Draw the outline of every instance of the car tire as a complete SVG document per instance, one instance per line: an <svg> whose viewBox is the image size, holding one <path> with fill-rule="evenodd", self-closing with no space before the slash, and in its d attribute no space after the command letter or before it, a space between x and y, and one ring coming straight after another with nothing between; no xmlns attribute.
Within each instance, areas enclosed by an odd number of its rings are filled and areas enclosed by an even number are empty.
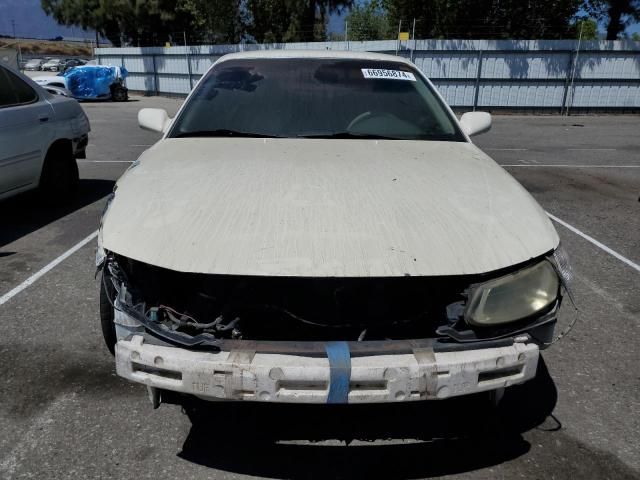
<svg viewBox="0 0 640 480"><path fill-rule="evenodd" d="M99 301L100 305L100 316L102 333L105 344L112 355L115 355L115 346L117 339L114 321L114 308L112 304L113 298L115 293L107 272L103 271L101 276Z"/></svg>
<svg viewBox="0 0 640 480"><path fill-rule="evenodd" d="M41 174L39 186L41 194L48 202L57 203L64 203L72 200L77 192L79 181L79 175L77 163L71 152L71 149L62 144L58 144L51 147L45 158Z"/></svg>
<svg viewBox="0 0 640 480"><path fill-rule="evenodd" d="M124 102L128 101L128 89L120 85L113 85L111 88L111 97L112 101L117 102Z"/></svg>

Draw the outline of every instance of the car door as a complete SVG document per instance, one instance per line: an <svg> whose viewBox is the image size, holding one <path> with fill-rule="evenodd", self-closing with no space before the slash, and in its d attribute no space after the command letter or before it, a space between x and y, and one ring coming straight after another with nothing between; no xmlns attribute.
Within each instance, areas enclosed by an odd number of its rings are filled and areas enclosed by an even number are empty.
<svg viewBox="0 0 640 480"><path fill-rule="evenodd" d="M0 66L0 195L16 190L22 190L37 185L46 150L51 141L53 133L48 124L53 121L53 111L47 101L39 96L38 92L17 75L8 69Z"/></svg>

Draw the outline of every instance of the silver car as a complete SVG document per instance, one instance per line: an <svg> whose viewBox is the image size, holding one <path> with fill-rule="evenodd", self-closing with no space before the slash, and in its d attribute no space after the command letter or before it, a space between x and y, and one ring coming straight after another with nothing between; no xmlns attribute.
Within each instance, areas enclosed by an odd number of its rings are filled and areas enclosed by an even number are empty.
<svg viewBox="0 0 640 480"><path fill-rule="evenodd" d="M41 69L41 67L45 62L45 60L36 58L37 59L31 59L26 62L24 66L24 70L29 71L37 71Z"/></svg>
<svg viewBox="0 0 640 480"><path fill-rule="evenodd" d="M46 71L60 71L64 69L65 61L62 59L56 58L55 58L47 60L41 67L41 70Z"/></svg>
<svg viewBox="0 0 640 480"><path fill-rule="evenodd" d="M5 65L0 65L0 199L6 198L15 194L40 187L49 202L67 199L72 196L78 183L78 171L76 158L84 157L90 129L89 120L77 101L62 94L51 94L24 75Z"/></svg>

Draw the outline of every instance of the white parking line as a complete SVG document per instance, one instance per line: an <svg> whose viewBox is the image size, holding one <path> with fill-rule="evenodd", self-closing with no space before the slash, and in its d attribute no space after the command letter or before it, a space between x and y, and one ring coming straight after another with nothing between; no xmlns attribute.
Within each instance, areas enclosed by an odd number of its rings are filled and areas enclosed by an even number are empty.
<svg viewBox="0 0 640 480"><path fill-rule="evenodd" d="M35 282L74 253L97 237L98 231L96 230L84 239L58 257L13 289L0 297L0 305L2 305Z"/></svg>
<svg viewBox="0 0 640 480"><path fill-rule="evenodd" d="M558 223L571 231L576 234L580 236L599 248L608 253L619 260L628 265L640 273L640 265L639 265L627 258L616 252L600 242L569 224L558 218L548 212L546 212L549 217L554 221Z"/></svg>
<svg viewBox="0 0 640 480"><path fill-rule="evenodd" d="M494 151L526 151L529 149L523 148L486 148L483 150Z"/></svg>
<svg viewBox="0 0 640 480"><path fill-rule="evenodd" d="M567 151L617 151L617 148L563 148ZM523 148L485 148L482 150L493 151L529 151L529 149ZM558 150L564 149L561 147L554 149Z"/></svg>
<svg viewBox="0 0 640 480"><path fill-rule="evenodd" d="M76 161L84 163L131 163L134 161L130 160L93 160L79 159Z"/></svg>
<svg viewBox="0 0 640 480"><path fill-rule="evenodd" d="M574 168L640 168L640 165L599 165L577 164L500 164L501 166L506 167L551 167Z"/></svg>
<svg viewBox="0 0 640 480"><path fill-rule="evenodd" d="M567 148L568 151L615 151L618 149L614 148Z"/></svg>

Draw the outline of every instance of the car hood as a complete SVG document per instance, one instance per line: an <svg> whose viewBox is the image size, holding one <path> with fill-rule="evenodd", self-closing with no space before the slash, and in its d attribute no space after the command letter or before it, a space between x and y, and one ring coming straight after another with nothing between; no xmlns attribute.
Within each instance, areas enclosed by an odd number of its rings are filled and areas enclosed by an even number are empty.
<svg viewBox="0 0 640 480"><path fill-rule="evenodd" d="M493 271L538 257L557 247L559 239L551 223L536 201L503 169L471 143L454 142L296 139L263 139L191 138L162 140L145 152L118 182L116 192L104 218L100 241L105 249L139 261L178 271L217 274L285 276L351 277L423 276L475 274Z"/></svg>

